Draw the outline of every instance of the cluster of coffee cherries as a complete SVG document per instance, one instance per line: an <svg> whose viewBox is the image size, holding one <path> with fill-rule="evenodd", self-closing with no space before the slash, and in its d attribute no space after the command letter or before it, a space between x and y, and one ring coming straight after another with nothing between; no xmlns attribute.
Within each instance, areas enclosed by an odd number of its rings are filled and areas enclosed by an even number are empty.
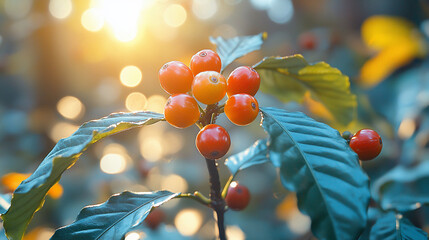
<svg viewBox="0 0 429 240"><path fill-rule="evenodd" d="M343 138L345 138L348 142L353 151L356 152L360 160L365 161L371 160L377 157L380 153L382 149L383 143L381 138L377 132L371 129L361 129L353 135L347 131L342 134Z"/></svg>
<svg viewBox="0 0 429 240"><path fill-rule="evenodd" d="M200 130L196 138L196 146L199 152L207 159L215 160L221 158L228 152L231 143L229 134L223 127L214 123L219 114L224 113L231 122L237 125L242 126L250 124L257 116L259 112L259 106L257 100L253 97L259 89L260 83L260 79L259 75L253 68L245 66L239 67L232 71L227 80L220 72L222 67L221 60L217 53L208 49L197 52L191 59L189 67L183 63L178 61L169 62L163 65L159 72L159 80L162 87L165 91L171 95L168 99L164 109L164 113L166 121L176 128L185 128L195 124L199 126ZM219 101L223 99L226 94L228 98L223 105L219 105ZM203 111L198 102L207 106ZM242 186L235 183L239 187L241 193Z"/></svg>

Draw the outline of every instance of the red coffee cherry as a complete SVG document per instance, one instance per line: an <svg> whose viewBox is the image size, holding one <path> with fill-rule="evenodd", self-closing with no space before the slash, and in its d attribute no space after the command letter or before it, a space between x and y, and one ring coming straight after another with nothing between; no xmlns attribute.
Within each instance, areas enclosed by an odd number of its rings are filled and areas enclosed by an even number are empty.
<svg viewBox="0 0 429 240"><path fill-rule="evenodd" d="M314 50L317 46L318 42L317 37L314 33L310 32L305 32L300 35L298 40L300 48L304 50Z"/></svg>
<svg viewBox="0 0 429 240"><path fill-rule="evenodd" d="M176 94L169 97L165 106L164 111L165 118L168 123L175 127L180 128L185 128L190 126L194 124L199 120L200 114L198 104L194 98L187 94Z"/></svg>
<svg viewBox="0 0 429 240"><path fill-rule="evenodd" d="M227 93L228 97L229 97L235 94L244 93L253 96L257 93L260 85L260 76L252 67L242 66L237 68L232 72L228 78L227 83Z"/></svg>
<svg viewBox="0 0 429 240"><path fill-rule="evenodd" d="M205 158L214 160L223 157L228 151L230 147L231 142L230 141L230 137L227 131L222 127L218 125L214 124L209 124L200 130L196 138L196 146L198 150Z"/></svg>
<svg viewBox="0 0 429 240"><path fill-rule="evenodd" d="M156 230L161 223L165 220L165 214L161 209L155 208L149 214L144 221L145 223L150 229L155 230Z"/></svg>
<svg viewBox="0 0 429 240"><path fill-rule="evenodd" d="M221 65L221 60L217 53L211 50L207 49L203 50L202 50L197 53L191 58L190 67L194 76L201 72L208 71L215 71L219 73L220 73L222 64Z"/></svg>
<svg viewBox="0 0 429 240"><path fill-rule="evenodd" d="M174 61L164 64L163 67L159 71L158 77L161 85L164 90L170 94L185 93L190 92L193 79L193 75L191 70L184 64L178 61Z"/></svg>
<svg viewBox="0 0 429 240"><path fill-rule="evenodd" d="M235 94L228 98L225 104L224 111L228 119L232 122L237 125L243 126L249 124L257 117L259 110L259 106L257 100L253 96L246 94Z"/></svg>
<svg viewBox="0 0 429 240"><path fill-rule="evenodd" d="M223 99L226 93L226 80L220 73L213 71L206 71L198 74L194 79L192 85L192 93L197 100L207 105L213 104L218 102Z"/></svg>
<svg viewBox="0 0 429 240"><path fill-rule="evenodd" d="M357 153L360 160L365 161L373 159L378 156L382 149L382 140L378 133L371 129L362 129L357 132L350 140L349 144L353 151Z"/></svg>
<svg viewBox="0 0 429 240"><path fill-rule="evenodd" d="M228 207L233 210L242 210L246 208L250 201L250 193L247 187L241 185L236 182L232 182L229 187L228 190L225 200Z"/></svg>

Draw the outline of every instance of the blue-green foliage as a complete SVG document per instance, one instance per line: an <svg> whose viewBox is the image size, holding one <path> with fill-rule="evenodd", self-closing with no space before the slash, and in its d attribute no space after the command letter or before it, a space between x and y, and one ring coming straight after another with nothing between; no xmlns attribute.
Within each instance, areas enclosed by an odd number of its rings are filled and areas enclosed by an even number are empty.
<svg viewBox="0 0 429 240"><path fill-rule="evenodd" d="M85 150L92 144L105 137L122 131L155 123L164 119L162 114L150 112L136 112L132 113L115 113L101 119L90 121L84 124L73 134L70 137L60 140L31 176L22 182L15 191L11 201L11 205L7 212L2 215L7 236L11 239L21 239L31 219L38 208L42 206L45 197L50 188L59 181L61 176L64 171L73 166L84 150ZM27 211L21 211L24 207Z"/></svg>
<svg viewBox="0 0 429 240"><path fill-rule="evenodd" d="M399 165L375 181L374 182L371 189L373 198L378 201L381 206L384 210L395 210L400 212L404 212L414 210L420 207L421 205L429 203L429 161L425 161L413 167L407 167Z"/></svg>
<svg viewBox="0 0 429 240"><path fill-rule="evenodd" d="M5 213L8 209L9 208L12 195L10 194L0 194L0 214L1 214Z"/></svg>
<svg viewBox="0 0 429 240"><path fill-rule="evenodd" d="M239 153L229 157L225 162L225 164L229 169L232 175L236 175L238 171L245 169L254 165L265 163L269 161L268 156L267 139L263 139L257 141L250 147L243 151Z"/></svg>
<svg viewBox="0 0 429 240"><path fill-rule="evenodd" d="M284 110L272 108L261 108L263 115L263 126L269 135L269 150L270 160L280 163L280 176L283 184L287 189L297 192L298 208L312 219L312 232L320 239L354 239L358 237L365 227L367 218L366 214L370 196L368 187L368 178L359 166L357 157L337 131L325 124L318 122L299 112L289 112Z"/></svg>
<svg viewBox="0 0 429 240"><path fill-rule="evenodd" d="M371 230L370 235L370 240L428 240L427 234L422 230L416 227L406 218L399 214L396 216L394 212L389 212L377 220Z"/></svg>
<svg viewBox="0 0 429 240"><path fill-rule="evenodd" d="M235 60L253 51L260 49L266 37L266 33L261 33L256 35L250 36L241 36L228 39L225 39L221 37L210 37L211 42L217 46L216 51L221 59L222 65L222 71L230 64Z"/></svg>
<svg viewBox="0 0 429 240"><path fill-rule="evenodd" d="M120 194L112 196L109 200L102 204L85 207L79 214L75 222L57 230L51 239L53 240L92 239L103 239L107 240L116 239L120 239L129 231L133 228L142 223L150 212L152 208L157 207L180 194L167 191L160 191L151 193L140 193L124 192Z"/></svg>

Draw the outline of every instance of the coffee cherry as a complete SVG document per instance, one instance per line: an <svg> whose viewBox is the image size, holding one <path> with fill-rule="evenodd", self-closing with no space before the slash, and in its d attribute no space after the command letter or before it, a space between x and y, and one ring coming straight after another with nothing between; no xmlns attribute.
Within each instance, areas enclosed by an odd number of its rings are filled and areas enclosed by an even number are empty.
<svg viewBox="0 0 429 240"><path fill-rule="evenodd" d="M194 55L191 59L190 65L190 69L192 70L194 76L201 72L208 71L215 71L219 73L221 70L221 60L217 53L211 50L206 49L200 51Z"/></svg>
<svg viewBox="0 0 429 240"><path fill-rule="evenodd" d="M165 118L168 123L175 127L180 128L185 128L190 126L194 124L199 120L200 114L198 104L194 98L187 94L176 94L169 97L165 106L164 111Z"/></svg>
<svg viewBox="0 0 429 240"><path fill-rule="evenodd" d="M192 85L192 93L197 100L207 105L213 104L218 102L218 101L222 100L226 93L226 80L220 73L213 71L205 71L207 72L202 72L197 75L194 79Z"/></svg>
<svg viewBox="0 0 429 240"><path fill-rule="evenodd" d="M298 41L301 49L306 50L313 50L317 47L318 41L317 42L317 37L314 33L310 32L305 32L300 35Z"/></svg>
<svg viewBox="0 0 429 240"><path fill-rule="evenodd" d="M353 151L357 153L360 160L365 161L373 159L378 156L382 149L382 140L378 133L371 129L362 129L357 132L351 139L349 144Z"/></svg>
<svg viewBox="0 0 429 240"><path fill-rule="evenodd" d="M223 157L228 151L230 147L231 142L230 141L230 137L227 131L222 127L218 125L214 124L209 124L200 130L196 138L196 146L198 150L205 158L214 160Z"/></svg>
<svg viewBox="0 0 429 240"><path fill-rule="evenodd" d="M161 85L164 90L170 94L185 93L190 92L193 79L193 75L191 70L184 64L178 61L173 61L163 65L163 66L159 71L158 77Z"/></svg>
<svg viewBox="0 0 429 240"><path fill-rule="evenodd" d="M228 97L229 97L235 94L244 93L253 96L257 93L260 85L260 76L252 67L242 66L237 68L232 72L228 78L227 83L227 93Z"/></svg>
<svg viewBox="0 0 429 240"><path fill-rule="evenodd" d="M155 208L149 214L144 221L145 223L150 229L155 230L156 230L161 223L165 220L165 214L161 209Z"/></svg>
<svg viewBox="0 0 429 240"><path fill-rule="evenodd" d="M225 104L224 111L228 119L235 124L241 126L249 124L257 117L259 110L258 102L253 96L246 94L235 94L228 98Z"/></svg>
<svg viewBox="0 0 429 240"><path fill-rule="evenodd" d="M232 182L229 187L228 190L225 200L228 207L233 210L242 210L246 208L250 201L250 193L247 187L241 185L236 182Z"/></svg>

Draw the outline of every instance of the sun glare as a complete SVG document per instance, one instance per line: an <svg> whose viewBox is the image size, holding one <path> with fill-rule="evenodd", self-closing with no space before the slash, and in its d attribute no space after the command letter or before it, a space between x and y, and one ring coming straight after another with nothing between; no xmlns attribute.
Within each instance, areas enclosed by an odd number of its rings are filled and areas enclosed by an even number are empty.
<svg viewBox="0 0 429 240"><path fill-rule="evenodd" d="M81 19L82 26L89 31L95 32L101 30L104 24L104 18L100 11L98 9L94 8L91 8L87 10L82 14Z"/></svg>
<svg viewBox="0 0 429 240"><path fill-rule="evenodd" d="M117 39L122 42L129 42L133 40L137 37L140 23L142 19L141 16L143 10L149 7L152 3L152 1L142 0L124 0L120 1L114 0L93 0L90 5L92 9L96 9L100 13L101 17L106 23L106 24L115 37ZM82 22L85 28L89 29Z"/></svg>

